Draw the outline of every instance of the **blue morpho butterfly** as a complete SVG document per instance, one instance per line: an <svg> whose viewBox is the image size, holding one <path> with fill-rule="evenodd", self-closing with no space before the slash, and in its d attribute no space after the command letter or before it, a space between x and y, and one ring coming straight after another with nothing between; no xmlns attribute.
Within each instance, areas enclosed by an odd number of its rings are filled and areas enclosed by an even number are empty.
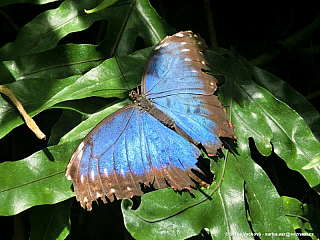
<svg viewBox="0 0 320 240"><path fill-rule="evenodd" d="M142 195L141 184L159 189L170 186L177 190L187 189L192 192L191 187L195 187L194 181L201 181L191 169L196 169L197 158L202 154L199 148L203 147L209 155L214 155L221 144L219 137L228 137L233 138L233 127L217 97L213 95L217 87L217 81L214 77L203 72L202 69L209 70L208 63L202 52L206 47L204 40L199 36L190 31L184 31L165 38L154 49L147 60L142 79L140 95L132 90L130 94L133 103L108 116L93 129L83 140L73 154L66 170L66 175L69 180L73 180L74 190L77 198L83 208L92 209L92 202L100 198L105 202Z"/></svg>

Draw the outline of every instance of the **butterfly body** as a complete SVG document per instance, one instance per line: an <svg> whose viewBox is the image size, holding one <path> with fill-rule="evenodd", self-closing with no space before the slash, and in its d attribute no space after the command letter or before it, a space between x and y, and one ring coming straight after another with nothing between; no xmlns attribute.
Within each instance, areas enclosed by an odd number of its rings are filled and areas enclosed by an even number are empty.
<svg viewBox="0 0 320 240"><path fill-rule="evenodd" d="M205 48L204 40L192 32L188 31L178 33L161 41L151 54L146 64L141 85L141 95L131 90L130 95L133 103L121 109L107 117L90 132L81 143L71 158L66 171L66 177L73 180L76 196L82 207L92 210L92 202L100 198L105 202L143 194L140 184L152 185L157 189L163 188L169 185L177 190L190 189L195 186L194 180L199 181L193 169L197 169L196 165L198 157L201 155L200 148L203 147L209 155L214 155L221 146L220 136L233 137L233 128L226 116L223 108L217 97L213 95L217 81L214 77L204 73L202 69L208 70L207 61L201 51Z"/></svg>

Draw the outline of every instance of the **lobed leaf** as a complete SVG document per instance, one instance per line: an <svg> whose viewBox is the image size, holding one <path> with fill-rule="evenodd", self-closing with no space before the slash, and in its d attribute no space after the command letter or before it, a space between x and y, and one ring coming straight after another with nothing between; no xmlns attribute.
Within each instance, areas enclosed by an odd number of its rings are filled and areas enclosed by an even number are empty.
<svg viewBox="0 0 320 240"><path fill-rule="evenodd" d="M75 195L71 190L70 182L64 177L65 167L75 148L76 147L75 142L57 146L48 147L48 148L37 152L25 159L14 162L4 162L0 164L0 180L1 184L0 191L0 201L2 202L2 206L0 209L0 215L5 216L17 214L33 206L58 203Z"/></svg>
<svg viewBox="0 0 320 240"><path fill-rule="evenodd" d="M6 68L17 81L32 78L38 78L47 80L52 79L60 79L69 77L75 75L82 75L91 69L102 63L105 59L102 53L98 51L96 45L84 44L68 44L58 46L50 50L38 53L31 54L17 58L18 59L5 61L3 63Z"/></svg>
<svg viewBox="0 0 320 240"><path fill-rule="evenodd" d="M74 75L70 77L62 79L51 79L45 80L45 85L43 79L27 79L4 85L12 91L27 111L29 115L33 116L40 112L50 108L57 104L65 101L94 96L110 97L126 97L128 89L133 89L140 80L141 74L146 57L147 51L141 51L130 56L126 57L108 59L82 76ZM0 138L4 137L10 131L23 123L23 122L13 104L0 97Z"/></svg>
<svg viewBox="0 0 320 240"><path fill-rule="evenodd" d="M320 153L320 143L314 136L310 129L302 117L285 103L278 99L264 88L256 84L254 80L259 78L259 83L264 81L264 74L257 74L259 72L264 73L264 70L259 70L253 66L249 67L248 61L242 58L236 58L231 54L224 51L223 54L216 52L211 52L210 57L213 73L222 76L226 79L226 83L220 89L220 91L224 105L227 106L232 102L232 121L236 128L236 135L248 138L253 138L257 148L264 156L268 156L273 148L274 152L285 161L290 169L298 171L307 180L311 187L318 191L317 187L320 182L320 176L319 167L303 171L302 167L306 165ZM270 85L272 84L272 75L266 75ZM252 76L252 68L255 68L256 75ZM222 68L217 68L215 64L216 62L220 62L217 65ZM228 58L225 57L226 54L230 54ZM280 82L278 78L274 83ZM297 103L297 98L292 101ZM300 97L296 93L295 97ZM283 90L278 89L279 93ZM282 86L287 87L282 84L278 88Z"/></svg>
<svg viewBox="0 0 320 240"><path fill-rule="evenodd" d="M87 14L83 11L96 6L101 2L98 0L84 1L66 0L57 8L42 13L23 27L20 31L15 41L7 44L0 48L0 60L3 61L16 59L23 56L48 50L54 48L62 38L71 33L81 31L87 29L97 20L108 20L108 31L106 35L105 40L100 43L100 49L104 54L104 56L110 57L115 54L125 56L132 53L134 47L135 39L139 36L143 38L147 46L156 44L172 30L156 13L147 0L132 1L126 0L122 0L107 8L98 12L91 14Z"/></svg>
<svg viewBox="0 0 320 240"><path fill-rule="evenodd" d="M233 162L228 162L226 168L220 159L218 177L213 185L208 189L202 189L195 192L192 198L188 192L175 193L172 189L164 189L145 194L141 198L142 202L137 210L131 210L132 202L126 198L122 202L122 209L126 226L135 239L145 239L146 236L152 236L153 239L184 239L199 234L201 230L205 228L213 238L221 239L222 238L232 237L236 239L252 239L244 235L245 236L236 236L236 233L243 232L251 233L248 222L246 220L245 208L243 196L243 182L236 173ZM219 186L223 177L224 179L220 189ZM223 176L225 170L226 175Z"/></svg>

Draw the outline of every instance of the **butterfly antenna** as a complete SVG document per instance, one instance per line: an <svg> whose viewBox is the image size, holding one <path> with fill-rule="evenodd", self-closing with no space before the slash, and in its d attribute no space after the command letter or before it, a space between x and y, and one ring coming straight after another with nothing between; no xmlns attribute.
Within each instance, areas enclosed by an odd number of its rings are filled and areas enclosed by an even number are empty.
<svg viewBox="0 0 320 240"><path fill-rule="evenodd" d="M125 75L122 70L120 64L118 60L118 57L114 57L115 60L118 66L119 72L120 70L121 75L120 79L122 83L122 86L124 86L124 89L128 91L130 91L131 90L129 84L128 86L128 81L126 79Z"/></svg>

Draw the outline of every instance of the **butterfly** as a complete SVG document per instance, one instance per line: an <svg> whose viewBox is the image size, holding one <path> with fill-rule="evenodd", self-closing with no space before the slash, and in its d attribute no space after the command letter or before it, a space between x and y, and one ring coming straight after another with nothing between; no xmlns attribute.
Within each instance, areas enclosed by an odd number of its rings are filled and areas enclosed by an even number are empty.
<svg viewBox="0 0 320 240"><path fill-rule="evenodd" d="M144 69L141 85L141 93L132 90L129 94L133 104L128 105L108 116L95 127L82 141L73 154L68 165L65 173L68 179L73 181L74 189L77 199L83 208L92 209L92 202L101 198L104 203L111 202L117 199L130 198L135 195L139 196L143 194L141 185L152 186L158 190L169 186L177 190L187 189L192 192L191 187L195 187L195 181L200 181L194 172L197 168L196 164L201 153L200 149L204 149L209 156L213 156L222 144L219 137L234 138L234 128L231 122L227 119L225 111L217 96L213 95L217 87L217 79L202 70L209 71L208 62L202 52L207 47L204 40L198 35L190 31L182 31L163 39L154 49L148 59Z"/></svg>

